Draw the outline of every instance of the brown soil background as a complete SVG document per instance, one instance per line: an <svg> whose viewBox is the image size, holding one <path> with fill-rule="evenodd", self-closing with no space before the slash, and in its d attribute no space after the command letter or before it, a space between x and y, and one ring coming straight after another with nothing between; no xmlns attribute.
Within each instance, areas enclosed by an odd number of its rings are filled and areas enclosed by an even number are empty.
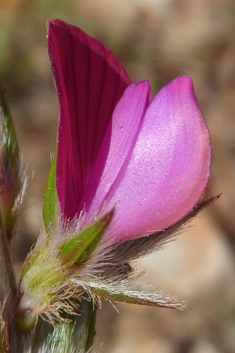
<svg viewBox="0 0 235 353"><path fill-rule="evenodd" d="M121 353L131 352L140 353L230 353L235 352L235 147L235 1L231 0L69 0L0 0L0 76L10 104L25 164L31 177L16 243L16 265L21 263L38 234L42 225L42 204L50 163L50 155L54 150L57 131L58 106L47 54L46 20L58 17L81 27L90 34L97 37L113 50L126 67L133 81L149 78L154 93L178 75L190 75L194 81L196 94L209 126L212 140L213 162L210 190L212 194L223 193L220 199L200 216L178 239L167 246L164 250L139 261L136 266L141 269L146 269L146 277L151 283L185 299L190 303L192 310L181 312L166 309L148 308L129 305L117 305L120 314L107 302L98 313L97 332L94 352Z"/></svg>

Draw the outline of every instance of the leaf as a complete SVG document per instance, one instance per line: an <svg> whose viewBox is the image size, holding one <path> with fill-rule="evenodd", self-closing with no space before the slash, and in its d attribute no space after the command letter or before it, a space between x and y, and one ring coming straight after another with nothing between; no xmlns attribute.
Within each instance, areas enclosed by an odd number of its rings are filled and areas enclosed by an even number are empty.
<svg viewBox="0 0 235 353"><path fill-rule="evenodd" d="M86 228L79 233L70 238L63 243L60 248L60 257L62 261L67 267L71 267L75 264L79 265L84 263L88 261L91 256L104 235L107 228L113 217L114 210L112 210L96 222L90 226Z"/></svg>

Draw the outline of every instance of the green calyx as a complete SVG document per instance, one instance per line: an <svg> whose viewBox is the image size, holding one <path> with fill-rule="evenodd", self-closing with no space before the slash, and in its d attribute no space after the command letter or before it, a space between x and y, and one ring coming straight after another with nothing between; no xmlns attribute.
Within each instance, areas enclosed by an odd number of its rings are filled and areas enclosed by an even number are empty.
<svg viewBox="0 0 235 353"><path fill-rule="evenodd" d="M22 275L21 286L23 289L30 289L30 291L37 291L42 292L40 296L46 296L46 294L53 291L53 288L58 288L63 282L65 274L60 261L56 255L57 254L49 250L49 249L46 243L45 248L33 250L26 260L22 270Z"/></svg>
<svg viewBox="0 0 235 353"><path fill-rule="evenodd" d="M112 210L104 216L93 224L67 240L60 246L60 251L59 255L64 265L68 268L74 265L80 266L88 261L100 242L106 231L113 217L114 210Z"/></svg>
<svg viewBox="0 0 235 353"><path fill-rule="evenodd" d="M44 248L34 249L28 256L22 270L22 276L20 284L20 291L22 294L18 306L18 321L21 327L30 327L31 323L34 324L34 315L38 316L47 309L59 290L66 284L68 273L62 266L60 259L57 256L57 252L49 250L48 244L44 244Z"/></svg>
<svg viewBox="0 0 235 353"><path fill-rule="evenodd" d="M33 329L39 315L50 310L51 305L58 299L64 290L70 297L70 293L67 291L70 280L72 266L77 268L88 261L97 247L106 231L108 226L112 219L114 211L112 210L96 222L72 237L68 239L58 246L52 247L48 239L39 246L30 252L23 266L20 287L21 296L17 308L16 322L19 329L26 332Z"/></svg>

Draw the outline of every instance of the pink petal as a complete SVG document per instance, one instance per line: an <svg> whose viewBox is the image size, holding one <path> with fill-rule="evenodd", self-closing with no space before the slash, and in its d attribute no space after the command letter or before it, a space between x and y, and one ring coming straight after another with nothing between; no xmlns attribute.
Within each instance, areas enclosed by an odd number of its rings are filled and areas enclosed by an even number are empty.
<svg viewBox="0 0 235 353"><path fill-rule="evenodd" d="M123 178L130 159L143 122L143 118L150 103L150 94L151 88L148 81L136 83L129 86L125 91L122 97L118 103L115 109L107 130L88 183L80 207L81 211L85 205L86 215L86 220L89 220L93 215L103 205L104 199L110 198L115 192L120 182Z"/></svg>
<svg viewBox="0 0 235 353"><path fill-rule="evenodd" d="M58 143L57 176L57 189L62 213L67 217L73 217L77 212L80 201L91 170L96 158L108 124L117 103L126 88L131 82L123 66L110 50L105 47L101 42L91 37L78 28L60 20L48 21L48 47L60 105L60 121Z"/></svg>
<svg viewBox="0 0 235 353"><path fill-rule="evenodd" d="M105 200L105 212L116 204L116 211L114 219L109 228L106 239L111 239L115 242L123 241L147 235L160 230L166 229L185 217L195 206L200 200L208 185L210 173L211 155L210 138L207 126L195 96L192 82L189 77L179 77L173 81L159 92L147 110L144 121L127 167L113 193L107 193ZM108 159L112 161L112 155Z"/></svg>

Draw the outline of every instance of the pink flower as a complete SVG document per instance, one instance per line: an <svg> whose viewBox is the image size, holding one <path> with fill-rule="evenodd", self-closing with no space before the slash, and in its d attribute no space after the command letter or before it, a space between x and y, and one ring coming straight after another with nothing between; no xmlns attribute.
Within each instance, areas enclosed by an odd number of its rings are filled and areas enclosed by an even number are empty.
<svg viewBox="0 0 235 353"><path fill-rule="evenodd" d="M81 30L60 20L49 21L49 42L48 47L60 105L60 118L58 142L57 173L57 189L63 220L72 219L84 210L85 216L83 227L94 220L94 215L102 216L115 206L114 217L105 235L105 239L115 243L145 236L169 228L187 216L200 201L208 185L210 175L211 155L210 138L207 126L195 96L192 81L189 77L178 77L161 90L151 102L151 88L147 80L132 84L123 66L109 49L100 42L86 34Z"/></svg>

